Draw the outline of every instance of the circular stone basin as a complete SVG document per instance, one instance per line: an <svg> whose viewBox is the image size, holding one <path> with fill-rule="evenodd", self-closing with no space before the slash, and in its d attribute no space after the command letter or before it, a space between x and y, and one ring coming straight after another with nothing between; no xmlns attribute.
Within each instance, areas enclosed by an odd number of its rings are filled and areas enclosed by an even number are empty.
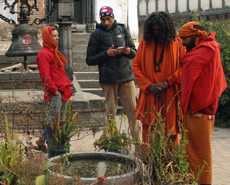
<svg viewBox="0 0 230 185"><path fill-rule="evenodd" d="M67 154L68 159L70 164L65 167L63 173L65 175L57 174L57 175L64 178L68 179L72 179L71 174L73 174L81 177L81 182L85 184L91 184L97 181L97 176L106 176L107 178L103 184L103 185L116 184L124 184L128 185L134 184L133 181L139 177L139 169L138 165L134 159L128 156L120 154L108 152L79 152L75 153ZM59 155L55 157L51 158L50 157L49 162L55 162L61 159ZM52 169L48 170L53 175Z"/></svg>

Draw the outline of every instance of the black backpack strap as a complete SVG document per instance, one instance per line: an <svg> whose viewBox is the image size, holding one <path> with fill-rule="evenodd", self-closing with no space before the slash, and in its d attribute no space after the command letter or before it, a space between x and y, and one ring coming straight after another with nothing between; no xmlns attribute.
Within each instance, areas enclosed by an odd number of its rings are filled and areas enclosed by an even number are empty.
<svg viewBox="0 0 230 185"><path fill-rule="evenodd" d="M95 32L97 44L100 52L100 39L101 29L100 28L96 28L94 32Z"/></svg>
<svg viewBox="0 0 230 185"><path fill-rule="evenodd" d="M128 45L127 42L127 35L125 31L124 26L123 24L117 24L117 26L120 31L123 35L125 39L126 47Z"/></svg>

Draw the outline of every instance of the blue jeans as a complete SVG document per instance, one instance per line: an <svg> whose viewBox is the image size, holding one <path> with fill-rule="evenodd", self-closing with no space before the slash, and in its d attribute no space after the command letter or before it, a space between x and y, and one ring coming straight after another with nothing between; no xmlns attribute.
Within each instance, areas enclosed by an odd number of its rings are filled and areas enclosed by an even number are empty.
<svg viewBox="0 0 230 185"><path fill-rule="evenodd" d="M51 126L51 122L50 118L53 117L56 119L58 117L57 123L58 121L58 124L61 120L61 122L65 121L67 108L68 101L63 101L62 99L62 95L61 92L59 96L52 95L51 100L50 107L47 119L47 125ZM46 128L43 133L42 135L47 139L50 140L52 135L52 131L49 127L48 129ZM59 117L58 115L59 113Z"/></svg>

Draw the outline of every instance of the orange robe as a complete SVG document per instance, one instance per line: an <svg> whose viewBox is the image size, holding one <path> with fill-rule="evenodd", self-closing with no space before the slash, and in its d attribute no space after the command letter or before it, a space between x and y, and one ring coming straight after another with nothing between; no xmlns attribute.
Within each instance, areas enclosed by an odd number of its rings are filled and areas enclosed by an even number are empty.
<svg viewBox="0 0 230 185"><path fill-rule="evenodd" d="M156 44L153 40L146 45L144 39L142 39L139 45L133 64L133 69L134 75L140 88L140 91L136 108L137 110L136 118L143 122L143 128L142 141L147 142L147 128L150 123L154 120L154 112L151 108L155 106L158 112L163 105L162 114L163 118L168 118L165 120L166 126L166 133L170 132L173 127L172 135L178 136L177 117L177 102L178 98L175 98L179 88L178 87L181 81L182 71L182 59L186 51L185 47L181 43L182 41L176 37L175 41L172 41L170 45L166 45L164 50L164 54L163 61L160 65L161 72L154 72L154 53ZM168 90L164 91L160 99L155 103L155 95L149 91L148 86L157 83L164 82L168 79L169 85ZM162 45L157 45L157 61L159 61L160 55L162 49ZM170 107L167 113L167 106L172 102ZM144 118L142 114L146 114Z"/></svg>

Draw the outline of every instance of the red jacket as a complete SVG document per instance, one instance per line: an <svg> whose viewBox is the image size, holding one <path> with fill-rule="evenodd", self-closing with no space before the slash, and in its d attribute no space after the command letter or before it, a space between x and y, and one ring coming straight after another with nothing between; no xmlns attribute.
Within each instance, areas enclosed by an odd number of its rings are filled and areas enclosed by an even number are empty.
<svg viewBox="0 0 230 185"><path fill-rule="evenodd" d="M184 57L184 64L182 74L182 94L181 101L183 110L186 114L188 107L191 111L193 113L206 108L212 104L221 96L222 92L226 89L227 85L221 62L220 52L219 47L219 43L215 41L215 32L209 35L208 37L201 41L198 45L188 52L186 54ZM216 113L217 106L214 111L213 109L212 116Z"/></svg>
<svg viewBox="0 0 230 185"><path fill-rule="evenodd" d="M40 76L41 78L44 91L44 98L45 102L50 102L51 100L51 94L55 93L57 90L62 93L62 97L63 101L68 101L72 94L72 91L70 85L72 81L66 77L66 74L65 67L58 67L54 52L46 48L42 48L38 54L37 57L36 61L39 71Z"/></svg>

